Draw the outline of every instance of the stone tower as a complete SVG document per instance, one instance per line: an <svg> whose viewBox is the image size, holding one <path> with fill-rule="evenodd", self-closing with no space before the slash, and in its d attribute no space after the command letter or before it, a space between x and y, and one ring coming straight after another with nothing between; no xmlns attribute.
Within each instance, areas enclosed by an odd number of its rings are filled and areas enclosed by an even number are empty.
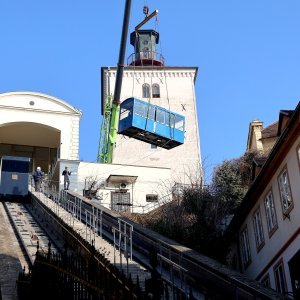
<svg viewBox="0 0 300 300"><path fill-rule="evenodd" d="M130 41L134 48L134 53L128 58L127 65L124 69L121 96L121 102L130 97L134 97L185 116L185 140L184 144L168 150L122 135L118 135L116 146L114 150L113 159L113 164L124 164L131 165L164 167L171 168L174 182L188 184L202 178L202 174L200 150L200 141L198 125L195 89L195 83L198 67L177 67L165 66L164 59L162 55L156 51L156 45L159 40L159 33L153 30L140 30L131 34ZM102 90L101 88L102 114L103 114L104 103L108 96L112 96L114 89L116 77L116 67L102 67L101 74Z"/></svg>

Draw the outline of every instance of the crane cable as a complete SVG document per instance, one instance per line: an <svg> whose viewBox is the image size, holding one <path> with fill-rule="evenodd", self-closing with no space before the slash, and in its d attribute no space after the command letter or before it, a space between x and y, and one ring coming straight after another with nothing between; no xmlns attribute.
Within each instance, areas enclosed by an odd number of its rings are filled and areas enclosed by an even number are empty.
<svg viewBox="0 0 300 300"><path fill-rule="evenodd" d="M146 132L150 109L152 97L153 86L154 68L154 62L153 55L156 55L156 52L148 51L152 56L152 60L151 69L152 76L150 76L150 81L151 85L146 83L146 74L144 74L142 89L142 94L144 91L144 86L148 94L148 106L147 110L145 127L144 131L136 134L131 137L132 138L144 132ZM163 62L163 72L165 81L167 98L168 104L168 109L170 112L170 102L169 97L168 86L166 78L167 77L165 67ZM170 125L169 126L170 130L170 140L165 143L159 147L164 147L173 139L171 119L172 114L169 114L168 124L165 119L165 124ZM132 93L132 97L134 97L135 82L136 74L136 63L133 63L133 80ZM134 46L134 52L136 55L140 37L138 31L135 32L136 36ZM155 17L155 31L159 33L158 16L157 14ZM141 53L139 50L139 58L142 68L144 67L143 62L143 56L141 60ZM160 54L162 57L162 49L161 38L159 43L160 49ZM124 141L120 142L118 146L119 146L128 140L126 138ZM144 5L144 12L147 17L145 9L146 7L148 12L148 7ZM175 118L174 120L174 125L175 127ZM143 2L146 3L146 0ZM174 132L174 127L173 129Z"/></svg>
<svg viewBox="0 0 300 300"><path fill-rule="evenodd" d="M167 80L167 76L166 72L165 63L163 62L162 66L165 82L167 99L168 103L168 109L170 113L171 111L171 107L170 103L168 87ZM169 113L169 124L171 140L173 140L174 131L175 127L175 115ZM159 43L161 59L164 59L163 55L162 44L161 40L160 38ZM155 29L158 31L156 32L160 32L159 28L158 17L157 15L156 18ZM171 116L174 116L173 124L172 124L171 120ZM173 129L172 129L172 125L173 125ZM173 133L172 131L173 130Z"/></svg>

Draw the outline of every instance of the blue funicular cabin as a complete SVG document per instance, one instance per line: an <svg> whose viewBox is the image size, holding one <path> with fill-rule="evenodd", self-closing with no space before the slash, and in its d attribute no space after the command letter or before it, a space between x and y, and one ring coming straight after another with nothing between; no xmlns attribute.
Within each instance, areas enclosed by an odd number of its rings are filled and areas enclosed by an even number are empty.
<svg viewBox="0 0 300 300"><path fill-rule="evenodd" d="M30 158L26 157L6 156L2 156L0 162L0 196L27 196L28 193L29 177Z"/></svg>
<svg viewBox="0 0 300 300"><path fill-rule="evenodd" d="M167 149L171 149L184 143L185 117L163 108L135 98L128 98L120 104L120 117L118 133Z"/></svg>

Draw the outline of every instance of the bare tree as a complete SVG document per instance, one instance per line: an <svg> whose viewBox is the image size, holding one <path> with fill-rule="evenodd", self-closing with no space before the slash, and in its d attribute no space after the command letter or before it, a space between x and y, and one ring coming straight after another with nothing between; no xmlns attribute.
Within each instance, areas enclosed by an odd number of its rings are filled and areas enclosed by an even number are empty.
<svg viewBox="0 0 300 300"><path fill-rule="evenodd" d="M145 216L143 221L145 225L163 234L207 255L221 260L225 260L226 248L226 239L224 235L224 231L236 209L242 200L247 190L251 180L251 167L253 154L246 153L246 154L236 159L226 160L214 169L213 177L211 183L208 185L203 184L202 176L192 176L192 174L187 174L190 178L190 184L174 185L174 182L163 182L160 188L163 193L169 197L167 202L154 211Z"/></svg>
<svg viewBox="0 0 300 300"><path fill-rule="evenodd" d="M86 177L85 176L85 181L83 195L89 199L96 198L100 189L104 187L105 183L104 179L102 178L98 178L98 176L96 174L95 176L91 175Z"/></svg>

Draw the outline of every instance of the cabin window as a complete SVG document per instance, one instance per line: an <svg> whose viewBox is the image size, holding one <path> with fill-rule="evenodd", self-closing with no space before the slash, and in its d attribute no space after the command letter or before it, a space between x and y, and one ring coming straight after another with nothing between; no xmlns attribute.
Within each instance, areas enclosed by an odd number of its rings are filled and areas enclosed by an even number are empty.
<svg viewBox="0 0 300 300"><path fill-rule="evenodd" d="M287 215L293 207L293 203L292 198L290 186L287 169L286 167L280 174L278 178L278 182L280 194L281 201L283 213L283 214L286 218Z"/></svg>
<svg viewBox="0 0 300 300"><path fill-rule="evenodd" d="M165 122L165 111L158 108L156 110L156 121L161 124L164 124Z"/></svg>
<svg viewBox="0 0 300 300"><path fill-rule="evenodd" d="M158 195L156 194L147 194L146 197L146 202L158 202Z"/></svg>
<svg viewBox="0 0 300 300"><path fill-rule="evenodd" d="M146 111L147 115L146 113L147 118L154 121L155 119L155 111L154 106L150 105L148 105L146 109Z"/></svg>
<svg viewBox="0 0 300 300"><path fill-rule="evenodd" d="M130 113L130 111L125 108L121 108L120 116L120 120L122 120L128 117Z"/></svg>
<svg viewBox="0 0 300 300"><path fill-rule="evenodd" d="M184 118L179 116L175 115L175 129L182 131L184 131Z"/></svg>
<svg viewBox="0 0 300 300"><path fill-rule="evenodd" d="M126 118L130 115L131 115L132 112L133 102L129 102L131 103L128 103L124 105L121 107L120 116L120 120L122 120Z"/></svg>
<svg viewBox="0 0 300 300"><path fill-rule="evenodd" d="M150 98L150 85L146 83L142 85L142 94L143 96L141 97L146 98Z"/></svg>
<svg viewBox="0 0 300 300"><path fill-rule="evenodd" d="M175 115L174 114L170 114L170 127L174 128L175 124Z"/></svg>
<svg viewBox="0 0 300 300"><path fill-rule="evenodd" d="M273 234L273 233L277 228L278 227L277 223L277 219L275 207L274 202L273 195L272 191L269 191L265 198L264 202L266 215L268 229L269 235Z"/></svg>
<svg viewBox="0 0 300 300"><path fill-rule="evenodd" d="M165 121L166 125L172 127L170 128L174 128L174 121L175 117L174 114L167 112L165 114Z"/></svg>
<svg viewBox="0 0 300 300"><path fill-rule="evenodd" d="M250 247L249 242L247 226L241 231L240 235L241 254L243 262L245 269L251 262Z"/></svg>
<svg viewBox="0 0 300 300"><path fill-rule="evenodd" d="M3 159L2 162L2 171L5 172L26 173L30 172L29 171L29 161L10 160Z"/></svg>
<svg viewBox="0 0 300 300"><path fill-rule="evenodd" d="M169 126L170 124L170 114L171 113L167 112L165 114L165 120L166 126Z"/></svg>
<svg viewBox="0 0 300 300"><path fill-rule="evenodd" d="M263 246L264 244L264 237L262 224L260 211L261 210L257 209L254 214L253 217L253 224L255 236L256 244L258 252Z"/></svg>
<svg viewBox="0 0 300 300"><path fill-rule="evenodd" d="M160 88L159 84L153 84L152 87L152 97L155 98L160 98Z"/></svg>
<svg viewBox="0 0 300 300"><path fill-rule="evenodd" d="M276 289L279 293L285 294L287 290L286 287L286 283L284 270L283 261L281 260L274 268L274 275L275 279Z"/></svg>
<svg viewBox="0 0 300 300"><path fill-rule="evenodd" d="M135 114L140 115L138 116L146 117L146 113L147 105L144 103L136 101L134 105Z"/></svg>

